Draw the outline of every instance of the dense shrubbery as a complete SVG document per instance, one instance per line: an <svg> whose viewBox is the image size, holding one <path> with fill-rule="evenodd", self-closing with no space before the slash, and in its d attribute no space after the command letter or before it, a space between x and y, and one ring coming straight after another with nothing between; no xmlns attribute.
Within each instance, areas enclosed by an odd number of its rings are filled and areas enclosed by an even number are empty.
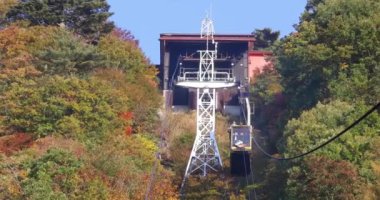
<svg viewBox="0 0 380 200"><path fill-rule="evenodd" d="M79 1L75 4L60 4L54 7L47 1L31 1L18 2L14 1L7 1L7 5L0 7L0 85L0 152L0 174L0 199L143 199L149 182L152 168L156 164L158 108L162 105L156 82L156 70L151 66L132 36L120 29L111 32L112 23L108 22L108 4L104 1ZM155 179L151 192L156 198L165 199L176 198L176 193L171 172L158 165ZM74 11L68 16L62 16L56 11L61 10ZM36 11L37 6L42 6L43 13ZM2 14L10 9L7 14Z"/></svg>
<svg viewBox="0 0 380 200"><path fill-rule="evenodd" d="M328 158L311 156L303 163L298 163L298 167L294 167L289 170L288 186L286 190L289 199L356 199L360 198L358 193L362 190L357 172L357 170L350 162L342 160L332 160Z"/></svg>
<svg viewBox="0 0 380 200"><path fill-rule="evenodd" d="M302 110L311 108L319 101L323 101L330 98L340 99L349 102L364 101L368 104L375 104L380 98L379 84L380 62L378 56L380 41L378 32L380 3L375 0L366 1L362 0L310 0L308 8L297 27L297 32L287 37L280 43L276 51L279 61L277 68L282 77L282 83L285 88L285 93L289 100L289 107L292 111L292 117L297 117Z"/></svg>
<svg viewBox="0 0 380 200"><path fill-rule="evenodd" d="M34 159L31 155L36 155L29 152L23 152L18 156L14 157L17 161L11 161L4 159L0 169L3 181L0 184L1 191L0 196L3 199L84 199L88 198L103 199L107 199L109 195L106 183L101 181L100 177L86 177L85 163L83 159L78 159L76 155L68 151L51 147L42 157Z"/></svg>
<svg viewBox="0 0 380 200"><path fill-rule="evenodd" d="M309 190L313 191L303 198L307 199L313 195L326 198L351 199L355 196L358 198L365 192L364 188L370 188L376 179L375 172L373 167L377 158L374 152L377 151L375 144L380 142L379 130L380 128L380 116L376 113L371 115L363 122L351 130L349 133L315 153L319 158L314 157L304 159L299 161L289 169L288 189L290 198L298 197L302 190ZM300 152L304 152L320 144L334 135L339 131L346 127L366 111L368 107L358 103L355 107L347 103L338 101L334 101L326 105L319 104L314 108L308 111L303 112L300 118L289 121L285 130L285 136L287 139L285 149L285 155L291 156Z"/></svg>
<svg viewBox="0 0 380 200"><path fill-rule="evenodd" d="M380 2L373 0L308 0L306 8L300 19L295 32L276 42L272 48L274 52L273 60L278 74L264 72L254 83L254 97L259 107L256 118L257 124L270 137L270 149L276 153L280 152L287 156L297 155L310 149L322 143L352 123L380 100L380 61L378 56L380 51L379 16ZM310 156L291 163L287 166L280 164L276 165L267 175L267 184L276 185L281 183L282 187L273 187L267 186L263 193L274 191L280 193L285 190L288 199L377 199L379 195L379 168L380 164L376 158L380 142L379 133L380 118L377 111L343 136ZM273 85L280 83L283 89L281 92L284 98L282 104L278 104L278 99L272 99ZM287 181L280 180L276 181L272 179L272 174L284 174L283 179L288 175ZM276 144L272 143L274 137Z"/></svg>
<svg viewBox="0 0 380 200"><path fill-rule="evenodd" d="M277 52L279 63L278 67L288 102L288 117L298 117L287 122L284 135L286 140L284 148L286 155L293 155L311 148L326 140L347 126L359 117L380 100L379 82L380 72L380 62L378 58L380 39L378 32L380 3L376 1L350 0L326 0L322 1L309 1L307 8L297 28L297 32L284 39L277 47ZM380 195L377 190L379 173L376 169L380 166L375 151L380 142L379 133L379 115L375 112L348 133L316 153L322 157L326 164L320 166L319 172L323 174L325 170L348 177L352 175L351 179L347 178L347 182L339 182L342 177L336 176L328 176L316 177L316 160L311 157L290 166L287 189L289 197L299 197L300 192L315 187L304 199L308 199L310 196L341 199L364 198L373 199ZM304 180L313 180L302 185L297 183L300 177ZM329 188L322 188L322 184L330 185ZM329 169L337 166L343 166L334 170Z"/></svg>
<svg viewBox="0 0 380 200"><path fill-rule="evenodd" d="M7 91L3 93L3 102L0 113L4 116L2 123L8 133L19 132L24 132L32 134L36 138L42 137L53 134L57 134L84 140L89 139L99 142L105 139L105 136L122 125L122 123L118 113L126 110L126 100L123 101L123 96L117 96L110 98L112 89L100 81L92 79L88 80L72 77L66 78L58 76L46 77L24 83L15 83L10 86Z"/></svg>

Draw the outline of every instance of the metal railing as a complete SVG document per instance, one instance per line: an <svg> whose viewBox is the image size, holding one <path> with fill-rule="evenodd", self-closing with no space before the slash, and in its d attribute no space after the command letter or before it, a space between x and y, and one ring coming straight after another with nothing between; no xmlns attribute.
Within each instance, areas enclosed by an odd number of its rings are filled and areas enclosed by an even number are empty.
<svg viewBox="0 0 380 200"><path fill-rule="evenodd" d="M187 81L191 81L218 82L235 82L235 77L233 76L232 69L217 69L213 71L209 71L199 72L197 68L181 68L177 80L179 82Z"/></svg>

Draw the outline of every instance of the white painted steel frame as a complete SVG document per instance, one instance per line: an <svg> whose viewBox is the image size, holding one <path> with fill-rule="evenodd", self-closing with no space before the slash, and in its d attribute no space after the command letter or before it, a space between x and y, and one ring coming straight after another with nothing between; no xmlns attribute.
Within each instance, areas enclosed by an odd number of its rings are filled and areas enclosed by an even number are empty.
<svg viewBox="0 0 380 200"><path fill-rule="evenodd" d="M217 171L222 168L222 161L219 152L215 137L215 107L216 89L205 89L197 88L197 132L195 140L191 154L186 168L185 177L195 173L200 174L203 176L206 176L208 170Z"/></svg>
<svg viewBox="0 0 380 200"><path fill-rule="evenodd" d="M200 80L201 82L206 81L213 81L214 79L214 71L215 73L214 66L214 60L216 57L216 52L212 50L205 50L203 51L198 51L200 54L200 65L199 63Z"/></svg>
<svg viewBox="0 0 380 200"><path fill-rule="evenodd" d="M186 169L184 178L181 187L181 191L185 183L187 177L192 174L199 174L205 177L210 170L216 172L223 167L215 136L215 119L216 97L216 88L225 88L235 86L235 80L232 73L231 74L224 72L217 72L214 66L214 62L217 57L217 44L214 40L214 29L212 20L207 17L202 21L201 32L201 37L206 37L206 50L199 50L198 53L200 54L199 67L198 72L183 72L178 78L177 86L197 88L197 129L196 136ZM215 46L214 50L209 50L209 41ZM198 85L194 83L198 81Z"/></svg>

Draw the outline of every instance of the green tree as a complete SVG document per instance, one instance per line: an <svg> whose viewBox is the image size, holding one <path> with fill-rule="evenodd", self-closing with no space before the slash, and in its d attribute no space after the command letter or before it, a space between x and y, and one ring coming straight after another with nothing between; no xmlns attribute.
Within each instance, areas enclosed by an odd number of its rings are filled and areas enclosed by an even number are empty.
<svg viewBox="0 0 380 200"><path fill-rule="evenodd" d="M306 5L305 8L305 12L303 13L301 18L306 21L308 21L312 19L315 15L316 11L317 13L317 8L319 4L323 3L326 0L308 0Z"/></svg>
<svg viewBox="0 0 380 200"><path fill-rule="evenodd" d="M38 70L45 74L55 75L53 74L68 75L78 74L83 75L88 73L99 67L104 67L105 62L103 56L96 52L96 48L92 45L87 44L70 32L61 28L44 28L47 30L51 29L51 33L43 34L48 37L44 40L40 39L30 46L31 51L34 56L34 64ZM39 32L45 30L41 28Z"/></svg>
<svg viewBox="0 0 380 200"><path fill-rule="evenodd" d="M143 199L146 191L146 185L148 184L151 171L154 166L156 161L155 154L157 150L157 146L152 139L148 135L140 134L136 134L126 137L122 135L118 135L103 143L93 150L92 163L96 169L106 175L112 180L111 185L120 196L116 199ZM151 193L155 198L170 199L176 195L175 188L169 180L173 176L161 166L156 167L156 173L153 187Z"/></svg>
<svg viewBox="0 0 380 200"><path fill-rule="evenodd" d="M274 101L276 96L277 95L281 94L281 93L283 89L280 83L280 76L276 70L270 66L266 66L260 74L258 74L253 78L251 86L251 92L255 102L258 105L263 105L268 104Z"/></svg>
<svg viewBox="0 0 380 200"><path fill-rule="evenodd" d="M42 157L24 164L24 166L28 172L26 179L21 184L24 192L24 196L29 199L82 199L107 199L108 194L106 185L93 177L91 179L86 181L82 176L84 170L85 164L84 160L79 159L70 152L59 149L49 149Z"/></svg>
<svg viewBox="0 0 380 200"><path fill-rule="evenodd" d="M255 39L256 39L254 47L255 50L264 49L266 49L274 44L274 42L278 40L280 33L279 31L272 31L272 29L268 28L265 28L261 29L254 29L256 30L251 33L254 35L255 35Z"/></svg>
<svg viewBox="0 0 380 200"><path fill-rule="evenodd" d="M149 67L148 62L145 56L142 51L138 47L134 41L130 40L126 40L122 38L118 35L110 34L101 38L98 47L98 51L105 56L105 58L108 67L118 68L124 71L128 77L132 80L136 77L140 75L143 71Z"/></svg>
<svg viewBox="0 0 380 200"><path fill-rule="evenodd" d="M32 199L64 199L73 198L77 189L76 187L79 185L79 178L77 173L83 164L69 152L56 149L50 150L41 158L31 162L29 166L30 171L28 175L28 179L23 183L23 187L25 191L25 197Z"/></svg>
<svg viewBox="0 0 380 200"><path fill-rule="evenodd" d="M372 162L377 159L376 156L377 149L375 147L379 145L380 141L380 137L378 133L380 126L380 117L378 113L374 112L363 121L340 138L314 153L318 156L322 156L326 163L321 165L317 173L316 163L321 162L307 158L293 164L289 171L288 187L287 188L290 196L299 195L308 188L316 187L313 194L308 194L314 196L323 195L327 198L330 193L334 194L336 199L343 191L351 191L345 194L357 195L350 185L354 184L359 191L363 192L363 188L359 189L360 184L368 187L375 182L374 169ZM314 108L308 111L304 111L299 118L290 120L286 126L285 133L286 142L285 151L285 156L290 156L305 152L320 144L333 136L338 132L349 125L367 111L368 107L360 103L353 105L339 101L334 101L325 105L320 103ZM361 177L353 179L347 182L337 183L341 181L339 173L345 173L341 176L350 177L352 173L357 174ZM331 176L323 175L324 172L328 173L332 172L337 173ZM316 178L319 172L321 172L322 177ZM300 184L299 179L305 180ZM337 166L342 165L342 170ZM329 185L329 187L324 186L325 183Z"/></svg>
<svg viewBox="0 0 380 200"><path fill-rule="evenodd" d="M140 133L153 132L156 130L157 112L161 105L161 96L157 88L157 84L155 79L156 75L155 69L149 67L149 68L144 69L133 77L130 77L130 74L134 74L133 72L125 71L118 69L100 69L93 73L93 76L97 79L101 80L110 87L114 89L114 93L113 96L127 96L127 100L125 104L130 112L132 112L132 127L134 133Z"/></svg>
<svg viewBox="0 0 380 200"><path fill-rule="evenodd" d="M46 74L55 75L57 74L62 75L85 74L93 70L98 67L104 67L104 57L96 52L96 48L92 45L87 44L82 40L71 32L62 28L50 26L35 26L27 28L23 28L13 25L0 30L0 78L1 86L5 87L11 83L23 79L32 79Z"/></svg>
<svg viewBox="0 0 380 200"><path fill-rule="evenodd" d="M288 179L287 196L290 199L338 199L340 200L355 199L359 198L356 193L360 187L358 179L359 179L356 167L349 162L340 160L338 161L329 159L323 156L315 157L313 156L306 160L302 167L295 166L289 170L291 174Z"/></svg>
<svg viewBox="0 0 380 200"><path fill-rule="evenodd" d="M380 22L380 15L378 11L380 7L380 2L375 0L331 0L317 1L313 0L309 2L312 11L306 11L297 28L297 32L285 38L278 46L276 52L279 62L277 69L281 75L285 94L289 100L289 110L291 110L291 116L298 116L302 110L311 108L319 101L324 101L330 98L354 102L362 99L368 104L375 104L380 98L380 93L378 85L380 85L380 62L378 54L380 50L380 37L378 29Z"/></svg>
<svg viewBox="0 0 380 200"><path fill-rule="evenodd" d="M291 156L308 150L326 140L336 134L336 133L349 125L367 111L368 107L360 103L353 105L339 101L334 101L325 105L320 103L314 108L308 111L303 112L300 118L290 120L286 126L284 135L287 139L286 144L286 155ZM371 153L374 140L378 135L377 131L380 127L380 118L378 113L374 112L365 120L359 124L335 142L315 153L319 155L325 155L332 159L340 159L347 160L359 166L363 166L366 161L372 158Z"/></svg>
<svg viewBox="0 0 380 200"><path fill-rule="evenodd" d="M284 113L284 99L282 94L283 88L280 83L280 76L276 70L271 66L266 66L262 72L254 77L251 83L251 97L254 102L255 112L254 116L253 121L255 128L260 129L262 135L267 135L269 140L268 147L269 149L273 149L276 153L276 143L278 139L282 137L282 133L281 126L279 126L279 121L282 117Z"/></svg>
<svg viewBox="0 0 380 200"><path fill-rule="evenodd" d="M94 43L97 43L99 38L104 35L109 33L113 30L114 26L113 22L108 21L108 18L113 14L108 11L110 7L106 0L81 0L79 5L75 8L72 16L70 16L70 20L72 24L74 31L79 34L84 36Z"/></svg>
<svg viewBox="0 0 380 200"><path fill-rule="evenodd" d="M32 26L37 25L42 25L65 26L86 38L90 41L96 43L101 36L111 32L114 27L113 22L109 22L108 18L113 14L109 12L110 5L104 0L80 0L76 1L60 0L55 1L47 0L27 0L21 2L7 13L7 22L13 22L17 20L28 20Z"/></svg>
<svg viewBox="0 0 380 200"><path fill-rule="evenodd" d="M95 76L100 79L112 84L112 87L116 88L129 96L129 106L133 114L133 124L134 132L151 132L155 129L154 125L157 118L157 111L160 106L161 98L157 86L157 81L156 76L158 72L154 67L150 65L148 60L138 46L136 41L132 39L127 35L116 31L102 38L97 46L97 50L104 58L105 66L113 69L101 69L94 73Z"/></svg>
<svg viewBox="0 0 380 200"><path fill-rule="evenodd" d="M2 116L1 124L5 126L7 131L0 133L0 135L9 134L16 132L24 132L32 134L36 138L42 137L53 134L57 134L72 138L76 138L89 144L93 144L107 138L108 134L123 124L118 114L126 110L124 96L111 96L112 89L102 82L94 79L84 80L73 77L65 78L57 76L52 77L46 77L33 81L26 81L22 83L12 84L8 91L1 95L2 99L0 115Z"/></svg>

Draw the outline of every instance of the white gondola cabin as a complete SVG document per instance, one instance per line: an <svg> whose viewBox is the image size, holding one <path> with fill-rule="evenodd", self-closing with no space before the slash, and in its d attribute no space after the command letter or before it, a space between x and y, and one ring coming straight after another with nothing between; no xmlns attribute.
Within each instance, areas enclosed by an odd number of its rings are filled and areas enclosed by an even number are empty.
<svg viewBox="0 0 380 200"><path fill-rule="evenodd" d="M252 126L248 125L232 125L230 131L230 141L231 141L230 145L231 151L248 151L250 152L252 148Z"/></svg>

